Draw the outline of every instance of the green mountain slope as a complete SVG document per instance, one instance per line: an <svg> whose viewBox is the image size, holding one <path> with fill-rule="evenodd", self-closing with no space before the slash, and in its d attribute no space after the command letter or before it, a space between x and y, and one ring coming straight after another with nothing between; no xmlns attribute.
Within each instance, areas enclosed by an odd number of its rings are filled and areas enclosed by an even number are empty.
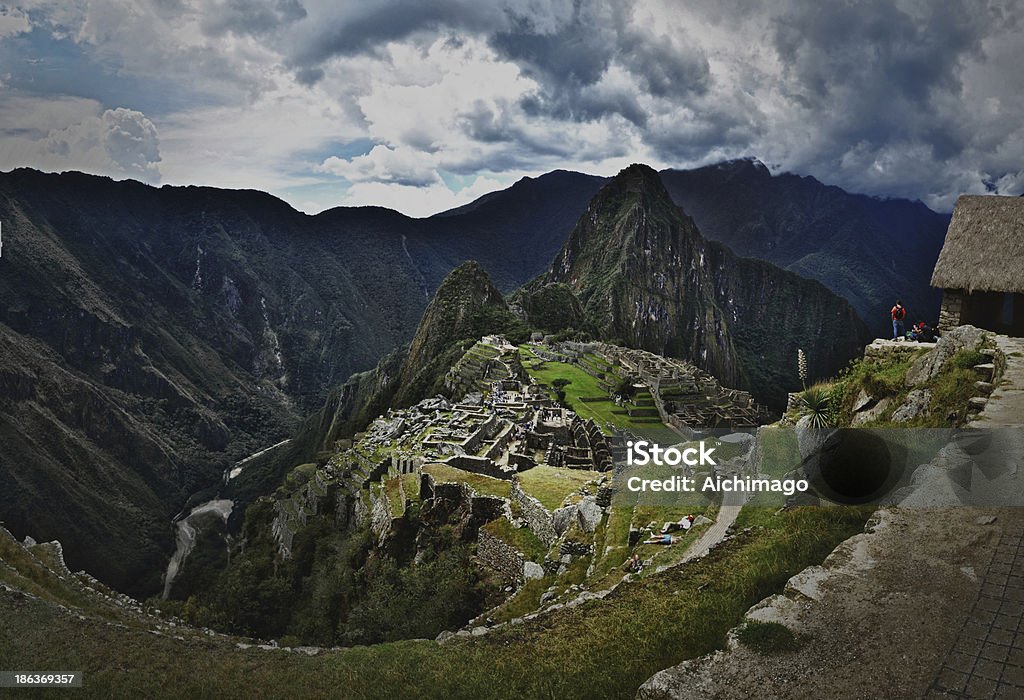
<svg viewBox="0 0 1024 700"><path fill-rule="evenodd" d="M764 402L779 407L785 400L785 392L799 388L794 367L797 348L803 348L813 362L812 373L820 377L834 372L858 352L865 335L864 326L848 303L819 284L764 262L737 257L723 245L705 240L690 219L672 202L655 170L636 164L623 171L594 198L549 269L533 286L563 282L577 294L590 320L603 338L658 353L690 359L728 385L749 389Z"/></svg>

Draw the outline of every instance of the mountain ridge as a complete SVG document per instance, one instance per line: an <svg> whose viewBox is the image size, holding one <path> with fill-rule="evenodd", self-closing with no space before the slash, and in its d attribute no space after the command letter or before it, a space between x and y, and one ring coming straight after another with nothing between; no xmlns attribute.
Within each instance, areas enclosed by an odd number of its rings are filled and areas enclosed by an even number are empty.
<svg viewBox="0 0 1024 700"><path fill-rule="evenodd" d="M747 389L776 408L784 404L786 392L798 388L792 368L798 347L817 359L816 374L833 373L857 353L867 334L851 305L819 284L765 262L736 256L723 244L705 239L691 218L672 201L657 172L647 166L634 164L623 170L597 194L539 284L569 284L603 339L692 361L727 384Z"/></svg>

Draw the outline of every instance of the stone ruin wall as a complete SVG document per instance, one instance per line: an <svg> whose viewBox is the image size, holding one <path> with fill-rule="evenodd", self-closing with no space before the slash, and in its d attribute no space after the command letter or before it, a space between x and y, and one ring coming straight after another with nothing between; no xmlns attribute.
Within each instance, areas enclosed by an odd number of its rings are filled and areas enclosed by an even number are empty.
<svg viewBox="0 0 1024 700"><path fill-rule="evenodd" d="M483 530L479 534L477 548L477 557L484 564L497 571L506 579L518 585L523 584L525 559L524 555L507 543Z"/></svg>
<svg viewBox="0 0 1024 700"><path fill-rule="evenodd" d="M537 499L525 493L517 480L513 480L511 491L511 500L520 507L524 518L533 532L546 546L550 546L558 537L554 527L552 515Z"/></svg>

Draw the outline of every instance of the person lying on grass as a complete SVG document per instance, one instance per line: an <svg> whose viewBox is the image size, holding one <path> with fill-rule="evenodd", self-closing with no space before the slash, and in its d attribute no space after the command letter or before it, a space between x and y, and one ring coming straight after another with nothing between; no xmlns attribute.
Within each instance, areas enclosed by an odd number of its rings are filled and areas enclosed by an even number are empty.
<svg viewBox="0 0 1024 700"><path fill-rule="evenodd" d="M679 520L678 522L666 522L661 529L662 534L669 532L680 531L678 530L688 531L692 526L695 519L694 515L687 515Z"/></svg>
<svg viewBox="0 0 1024 700"><path fill-rule="evenodd" d="M678 539L674 536L666 533L666 534L653 536L643 542L643 544L660 545L673 545Z"/></svg>

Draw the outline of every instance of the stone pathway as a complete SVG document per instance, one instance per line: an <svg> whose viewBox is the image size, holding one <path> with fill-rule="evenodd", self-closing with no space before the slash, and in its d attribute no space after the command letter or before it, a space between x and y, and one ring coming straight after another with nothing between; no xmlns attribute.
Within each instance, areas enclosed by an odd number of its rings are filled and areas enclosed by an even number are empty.
<svg viewBox="0 0 1024 700"><path fill-rule="evenodd" d="M792 578L782 594L769 597L747 612L750 619L783 623L803 639L803 647L796 653L765 656L733 640L726 649L655 673L638 692L637 699L672 698L679 700L739 700L761 697L815 700L865 698L922 698L934 691L940 669L966 627L972 602L981 598L1002 531L1015 538L1024 526L1023 509L986 510L958 507L946 509L882 509L870 531L843 542L821 566L812 566ZM1007 620L994 617L991 624L1005 624ZM977 670L992 675L990 667L984 665Z"/></svg>
<svg viewBox="0 0 1024 700"><path fill-rule="evenodd" d="M992 428L1024 425L1024 338L1013 338L1000 335L995 337L996 345L1006 358L1006 368L1000 381L981 412L969 427Z"/></svg>
<svg viewBox="0 0 1024 700"><path fill-rule="evenodd" d="M1002 532L978 595L952 649L946 654L937 677L926 698L1024 698L1024 628L1021 623L1024 606L1024 523L1016 522L1007 526Z"/></svg>
<svg viewBox="0 0 1024 700"><path fill-rule="evenodd" d="M735 521L747 497L746 492L728 492L724 497L715 522L695 541L691 545L679 563L684 563L702 557L726 536L727 531Z"/></svg>
<svg viewBox="0 0 1024 700"><path fill-rule="evenodd" d="M981 589L952 647L943 659L941 667L927 697L932 698L1024 698L1024 628L1020 625L1024 612L1024 522L1011 522L1003 529L990 563L984 574ZM1006 370L982 411L969 427L1001 429L1018 427L1024 424L1024 339L996 336L997 346L1006 358Z"/></svg>

